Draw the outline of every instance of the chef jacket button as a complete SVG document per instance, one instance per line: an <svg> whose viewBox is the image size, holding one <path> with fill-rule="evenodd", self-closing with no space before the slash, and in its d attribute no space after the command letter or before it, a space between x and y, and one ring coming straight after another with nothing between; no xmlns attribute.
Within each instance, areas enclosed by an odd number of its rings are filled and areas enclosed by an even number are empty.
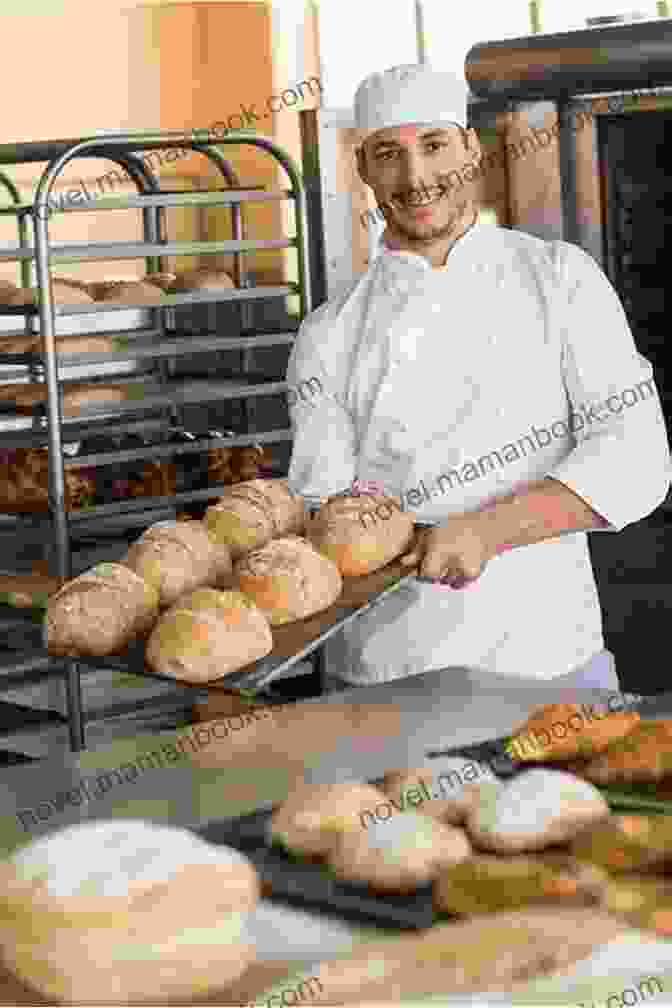
<svg viewBox="0 0 672 1008"><path fill-rule="evenodd" d="M432 305L432 312L437 313L438 313L442 310L442 306L440 303L436 303Z"/></svg>

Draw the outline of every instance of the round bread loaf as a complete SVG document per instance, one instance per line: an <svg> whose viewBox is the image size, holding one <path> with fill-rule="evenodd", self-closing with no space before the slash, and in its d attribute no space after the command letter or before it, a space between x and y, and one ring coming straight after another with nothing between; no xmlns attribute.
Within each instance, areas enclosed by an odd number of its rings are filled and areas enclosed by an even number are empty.
<svg viewBox="0 0 672 1008"><path fill-rule="evenodd" d="M251 598L274 626L306 618L331 606L342 592L342 578L335 564L315 550L308 541L297 536L289 536L273 540L265 546L248 554L236 566L235 573L240 589Z"/></svg>
<svg viewBox="0 0 672 1008"><path fill-rule="evenodd" d="M609 816L608 804L598 790L589 783L571 775L557 770L534 769L526 771L506 784L499 782L486 782L478 786L478 799L468 816L467 829L475 845L483 850L498 853L521 853L532 852L567 842L585 827Z"/></svg>
<svg viewBox="0 0 672 1008"><path fill-rule="evenodd" d="M178 273L171 287L172 292L183 291L233 289L235 285L229 274L222 270L194 269Z"/></svg>
<svg viewBox="0 0 672 1008"><path fill-rule="evenodd" d="M228 546L213 544L201 520L159 522L147 529L139 539L131 545L122 562L155 588L159 595L159 602L162 607L170 606L183 595L203 586L218 587L231 575L232 566Z"/></svg>
<svg viewBox="0 0 672 1008"><path fill-rule="evenodd" d="M154 303L160 303L163 299L163 292L157 285L139 281L108 281L92 285L96 302L125 304Z"/></svg>
<svg viewBox="0 0 672 1008"><path fill-rule="evenodd" d="M131 640L148 632L158 618L158 596L154 588L126 566L115 563L101 563L67 583L48 601L44 625L45 645L51 654L65 656L106 656L121 651Z"/></svg>
<svg viewBox="0 0 672 1008"><path fill-rule="evenodd" d="M268 621L253 602L237 591L220 592L209 588L202 588L182 598L162 615L149 639L146 650L146 663L158 674L197 684L215 680L269 654L273 646L273 639Z"/></svg>
<svg viewBox="0 0 672 1008"><path fill-rule="evenodd" d="M362 832L361 817L370 812L386 800L384 794L376 788L365 783L345 782L337 784L325 784L297 787L274 812L268 825L268 839L292 852L309 856L323 856L328 854L335 836L345 832Z"/></svg>
<svg viewBox="0 0 672 1008"><path fill-rule="evenodd" d="M386 565L405 551L413 541L413 514L400 511L399 503L389 496L364 494L333 497L324 504L309 523L308 536L318 550L334 561L344 576L357 576L370 573Z"/></svg>
<svg viewBox="0 0 672 1008"><path fill-rule="evenodd" d="M257 479L232 485L217 503L208 508L204 519L209 532L214 541L229 545L234 561L252 550L266 545L271 539L287 535L301 535L305 527L305 505L302 497L292 494L285 479Z"/></svg>
<svg viewBox="0 0 672 1008"><path fill-rule="evenodd" d="M75 383L63 387L63 411L65 415L76 415L81 409L107 405L126 401L129 389L133 386L99 384Z"/></svg>
<svg viewBox="0 0 672 1008"><path fill-rule="evenodd" d="M409 806L417 807L422 814L451 825L464 825L478 795L478 788L473 785L485 780L496 780L495 775L487 765L460 757L443 757L439 759L427 760L427 765L416 769L390 770L385 774L383 787L386 793L399 807L399 811L406 811Z"/></svg>
<svg viewBox="0 0 672 1008"><path fill-rule="evenodd" d="M471 854L471 847L464 831L442 823L433 818L413 812L404 812L393 816L387 821L376 822L364 829L340 833L335 838L328 855L328 863L334 873L345 880L369 884L376 889L401 893L410 893L423 883L433 880L442 868L461 862Z"/></svg>
<svg viewBox="0 0 672 1008"><path fill-rule="evenodd" d="M0 946L5 964L19 977L51 1001L67 1004L113 1004L164 1003L170 998L185 1004L204 991L226 987L243 973L256 954L248 932L249 915L259 900L259 879L247 857L230 848L212 845L187 830L135 820L88 822L60 830L21 849L0 867Z"/></svg>
<svg viewBox="0 0 672 1008"><path fill-rule="evenodd" d="M143 278L145 283L148 283L158 287L165 293L169 292L176 278L176 274L171 272L158 272L156 273L148 274Z"/></svg>

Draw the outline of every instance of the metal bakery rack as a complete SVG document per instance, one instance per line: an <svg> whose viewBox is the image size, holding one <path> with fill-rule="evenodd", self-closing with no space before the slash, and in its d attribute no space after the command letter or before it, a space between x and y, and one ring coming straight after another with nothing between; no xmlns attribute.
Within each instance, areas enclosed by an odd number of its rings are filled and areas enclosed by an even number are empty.
<svg viewBox="0 0 672 1008"><path fill-rule="evenodd" d="M192 404L239 400L243 408L243 432L224 440L206 438L183 444L161 443L130 451L106 452L77 457L77 466L98 466L144 458L162 458L216 448L292 441L289 425L266 431L250 431L248 407L261 397L285 393L285 378L258 377L250 368L251 352L259 348L291 346L300 321L311 310L306 198L300 173L291 158L270 138L242 129L223 136L201 129L187 133L162 131L110 133L81 138L0 145L0 166L47 162L31 202L23 202L11 179L0 176L13 201L0 212L16 217L20 238L15 248L0 247L0 261L18 262L22 286L28 286L33 267L39 292L38 306L0 306L0 323L14 315L24 323L16 335L40 332L41 353L0 354L0 383L21 374L24 380L45 382L47 404L35 408L32 416L0 417L0 449L49 445L49 521L35 521L35 517L13 516L19 535L22 525L49 531L55 543L55 575L62 579L72 576L72 532L96 534L112 529L142 527L174 513L177 505L215 498L225 487L219 484L170 496L118 501L86 509L66 511L64 446L92 433L115 436L126 432L167 431ZM235 289L166 295L160 304L55 304L50 282L52 266L64 263L145 259L148 272L166 271L166 256L207 256L216 254L233 256ZM0 667L3 689L53 675L65 676L70 747L74 752L86 748L79 661L50 658L33 650L13 653ZM51 240L49 224L52 214L99 211L138 209L142 216L142 241L58 245ZM52 194L58 178L74 158L104 158L123 168L136 187L137 193L56 202ZM215 164L227 187L165 192L139 152L172 149L196 151ZM113 374L115 383L140 388L140 397L82 410L76 419L63 416L60 382L85 377L89 367L88 379ZM166 208L230 208L232 240L172 241L167 239ZM232 145L251 145L275 159L287 175L289 188L275 191L242 186L219 148ZM243 204L268 199L294 202L295 236L262 240L245 235ZM259 249L296 249L298 282L253 286L245 258ZM239 351L242 367L223 376L219 370L204 380L175 379L175 363L190 354ZM56 336L95 333L123 337L123 348L117 353L57 355ZM255 302L298 296L298 324L253 325ZM217 329L216 302L239 310L239 330L234 338ZM181 327L179 314L202 305L209 315L205 335ZM27 221L32 223L32 242L28 238Z"/></svg>

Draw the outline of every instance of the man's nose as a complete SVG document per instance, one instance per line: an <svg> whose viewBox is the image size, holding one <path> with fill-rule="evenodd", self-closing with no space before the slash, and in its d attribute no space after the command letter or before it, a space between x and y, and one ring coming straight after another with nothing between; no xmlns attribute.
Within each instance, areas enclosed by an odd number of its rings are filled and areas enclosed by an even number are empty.
<svg viewBox="0 0 672 1008"><path fill-rule="evenodd" d="M424 193L427 188L424 178L425 174L425 167L424 160L419 153L409 150L403 160L403 182L409 191Z"/></svg>

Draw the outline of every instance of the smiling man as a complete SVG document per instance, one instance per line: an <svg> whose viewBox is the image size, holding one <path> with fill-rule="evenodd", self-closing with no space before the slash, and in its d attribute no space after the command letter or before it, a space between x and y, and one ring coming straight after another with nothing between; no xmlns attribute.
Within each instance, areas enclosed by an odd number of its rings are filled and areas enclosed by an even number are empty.
<svg viewBox="0 0 672 1008"><path fill-rule="evenodd" d="M290 388L317 378L321 395L291 404L294 444L289 476L292 488L315 503L360 481L375 481L433 527L419 535L405 562L428 580L412 580L334 637L327 646L327 668L340 682L368 684L452 666L465 666L485 675L533 678L616 689L618 680L603 642L600 610L587 544L586 531L617 531L649 514L666 496L670 480L669 447L650 365L637 351L618 296L594 260L577 246L487 224L480 219L474 188L484 163L475 131L466 128L467 87L461 78L423 66L400 66L364 79L355 95L355 116L361 143L356 152L359 175L372 190L387 225L379 255L357 282L310 314L302 324L287 370ZM445 488L446 472L463 475ZM421 485L423 496L408 489Z"/></svg>

